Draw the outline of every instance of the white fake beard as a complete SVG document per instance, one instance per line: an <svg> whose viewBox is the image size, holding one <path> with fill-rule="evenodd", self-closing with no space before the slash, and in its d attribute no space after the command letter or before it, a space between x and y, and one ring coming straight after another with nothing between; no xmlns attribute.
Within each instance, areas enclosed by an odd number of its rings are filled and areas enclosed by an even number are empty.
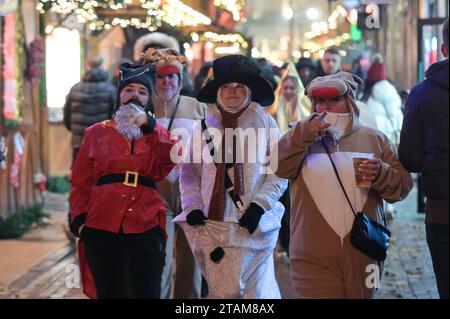
<svg viewBox="0 0 450 319"><path fill-rule="evenodd" d="M330 125L326 130L337 140L344 135L345 131L347 128L351 120L351 114L349 113L339 113L327 112L325 119L324 118L325 123L329 123Z"/></svg>
<svg viewBox="0 0 450 319"><path fill-rule="evenodd" d="M129 140L136 140L143 136L141 129L133 121L133 119L135 112L130 105L122 105L115 114L114 119L116 123L116 129L124 136Z"/></svg>

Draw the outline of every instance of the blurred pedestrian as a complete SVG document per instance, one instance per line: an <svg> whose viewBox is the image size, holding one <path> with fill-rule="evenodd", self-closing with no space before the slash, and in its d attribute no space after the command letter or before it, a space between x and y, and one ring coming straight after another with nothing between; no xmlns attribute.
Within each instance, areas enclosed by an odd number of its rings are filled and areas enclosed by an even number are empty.
<svg viewBox="0 0 450 319"><path fill-rule="evenodd" d="M313 61L309 58L301 57L296 64L296 68L304 87L306 87L312 80L315 76L316 65L315 65Z"/></svg>
<svg viewBox="0 0 450 319"><path fill-rule="evenodd" d="M72 156L72 163L74 162L80 148L85 130L90 126L94 124L111 118L114 111L116 96L116 88L108 80L108 73L101 68L103 61L100 57L94 57L86 60L86 71L81 81L73 86L67 96L63 111L64 115L63 121L66 128L73 133L71 141L73 151Z"/></svg>
<svg viewBox="0 0 450 319"><path fill-rule="evenodd" d="M375 289L380 283L382 271L382 263L366 255L352 245L350 241L350 234L356 212L364 212L367 216L381 224L387 225L383 213L383 200L393 202L405 199L412 187L412 178L401 165L396 154L396 148L383 133L361 125L359 121L359 112L355 97L355 91L361 79L345 71L337 74L314 79L305 90L312 101L312 116L298 122L296 126L282 137L278 145L279 157L277 176L291 180L291 219L290 264L292 283L298 298L323 298L330 299L353 298L374 298ZM356 169L361 178L357 184L353 157L366 158ZM376 285L367 285L370 268L377 270L372 280ZM336 166L342 185L332 166Z"/></svg>
<svg viewBox="0 0 450 319"><path fill-rule="evenodd" d="M364 92L363 99L369 111L374 117L377 124L377 128L387 136L394 144L398 146L400 137L400 133L403 117L401 99L395 87L387 80L386 73L386 69L381 55L377 54L373 58L373 62L368 71Z"/></svg>
<svg viewBox="0 0 450 319"><path fill-rule="evenodd" d="M271 86L274 92L277 87L278 83L275 77L275 74L272 63L270 62L265 58L260 58L256 60L256 62L261 71L261 75Z"/></svg>
<svg viewBox="0 0 450 319"><path fill-rule="evenodd" d="M362 80L362 84L357 88L356 95L356 96L358 100L361 94L364 90L366 79L366 73L363 67L362 61L363 57L359 57L354 60L353 60L352 64L351 73L356 75Z"/></svg>
<svg viewBox="0 0 450 319"><path fill-rule="evenodd" d="M364 84L366 77L366 73L365 73L361 62L362 58L360 57L359 57L353 61L352 66L351 73L352 73L358 76L363 82Z"/></svg>
<svg viewBox="0 0 450 319"><path fill-rule="evenodd" d="M318 61L316 73L316 77L321 76L331 75L336 73L340 71L341 69L341 56L339 50L333 47L326 50L325 51L323 57Z"/></svg>
<svg viewBox="0 0 450 319"><path fill-rule="evenodd" d="M194 80L194 95L197 95L200 90L206 83L211 72L212 68L212 62L205 62L201 67L198 74L197 75Z"/></svg>
<svg viewBox="0 0 450 319"><path fill-rule="evenodd" d="M434 64L425 72L426 79L412 89L407 99L399 149L400 160L408 171L422 174L424 193L427 200L425 208L426 217L425 217L427 241L431 255L440 298L449 299L449 154L448 150L449 146L449 63L448 59L449 49L449 19L447 18L443 25L442 37L444 41L441 50L445 60Z"/></svg>

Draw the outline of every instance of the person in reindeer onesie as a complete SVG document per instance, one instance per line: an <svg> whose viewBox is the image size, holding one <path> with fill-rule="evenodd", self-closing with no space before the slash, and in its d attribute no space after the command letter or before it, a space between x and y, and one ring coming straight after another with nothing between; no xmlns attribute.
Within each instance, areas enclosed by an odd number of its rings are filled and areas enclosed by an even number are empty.
<svg viewBox="0 0 450 319"><path fill-rule="evenodd" d="M373 298L380 283L382 271L382 263L366 255L353 246L349 239L355 216L352 211L365 213L370 218L386 226L383 209L383 200L392 203L404 199L410 191L413 184L411 176L403 167L399 161L395 145L381 132L361 124L359 117L359 111L355 98L355 92L361 80L356 76L346 72L339 73L314 79L306 88L307 94L312 100L312 115L300 121L282 137L278 145L279 157L278 169L275 175L291 180L291 218L290 253L291 277L294 289L298 298L324 298L328 299L359 298ZM334 162L342 183L342 188L332 165ZM354 158L365 158L354 166ZM361 177L361 183L357 183L355 173ZM348 196L347 200L343 188Z"/></svg>

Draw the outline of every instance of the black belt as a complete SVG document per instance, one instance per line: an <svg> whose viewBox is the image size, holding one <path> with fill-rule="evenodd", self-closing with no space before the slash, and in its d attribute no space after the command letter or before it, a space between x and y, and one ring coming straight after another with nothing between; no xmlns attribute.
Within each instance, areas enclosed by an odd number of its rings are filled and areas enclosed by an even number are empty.
<svg viewBox="0 0 450 319"><path fill-rule="evenodd" d="M139 176L138 173L132 172L125 172L127 173L112 174L104 175L98 179L96 185L98 186L111 183L121 183L126 186L133 187L137 187L137 185L140 185L148 187L155 188L155 182L151 179L143 176Z"/></svg>

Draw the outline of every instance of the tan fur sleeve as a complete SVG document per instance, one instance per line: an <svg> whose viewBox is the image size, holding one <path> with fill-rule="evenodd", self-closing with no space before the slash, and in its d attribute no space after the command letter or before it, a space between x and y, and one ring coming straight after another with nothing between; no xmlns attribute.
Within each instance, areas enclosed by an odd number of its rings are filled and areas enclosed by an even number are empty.
<svg viewBox="0 0 450 319"><path fill-rule="evenodd" d="M297 177L301 162L306 155L308 148L315 140L314 135L308 132L306 128L308 121L309 123L310 118L298 122L296 126L285 134L280 140L278 144L278 168L275 174L279 177L287 179L292 181Z"/></svg>
<svg viewBox="0 0 450 319"><path fill-rule="evenodd" d="M390 203L402 200L409 194L413 186L413 181L410 173L406 171L399 161L397 150L393 143L385 136L382 137L382 147L383 151L381 160L383 161L380 174L373 184L373 189L378 192L383 199Z"/></svg>

